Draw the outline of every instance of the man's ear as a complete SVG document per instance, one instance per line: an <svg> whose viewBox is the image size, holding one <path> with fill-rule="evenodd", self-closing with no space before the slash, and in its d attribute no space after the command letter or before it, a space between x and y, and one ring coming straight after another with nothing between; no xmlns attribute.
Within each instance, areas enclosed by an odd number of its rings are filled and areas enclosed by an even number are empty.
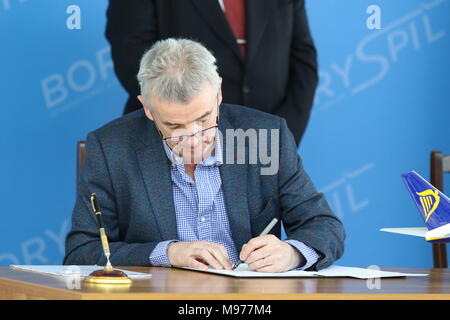
<svg viewBox="0 0 450 320"><path fill-rule="evenodd" d="M147 117L148 118L153 121L154 121L153 117L150 111L148 106L146 104L142 96L140 95L137 96L138 99L141 103L144 109L145 113Z"/></svg>

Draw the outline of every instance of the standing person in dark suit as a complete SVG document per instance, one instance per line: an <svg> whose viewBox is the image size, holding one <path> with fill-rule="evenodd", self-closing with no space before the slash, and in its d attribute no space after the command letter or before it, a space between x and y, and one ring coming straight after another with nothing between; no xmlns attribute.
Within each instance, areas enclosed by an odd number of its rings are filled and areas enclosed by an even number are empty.
<svg viewBox="0 0 450 320"><path fill-rule="evenodd" d="M318 80L317 71L316 51L309 30L305 8L304 0L136 0L130 1L110 0L107 15L106 36L111 45L115 71L122 85L130 95L124 113L132 112L142 107L137 98L140 92L136 76L139 66L139 62L145 50L158 40L168 38L189 38L200 42L213 52L218 61L219 72L223 80L222 86L224 102L249 106L285 118L295 140L299 144L308 122Z"/></svg>

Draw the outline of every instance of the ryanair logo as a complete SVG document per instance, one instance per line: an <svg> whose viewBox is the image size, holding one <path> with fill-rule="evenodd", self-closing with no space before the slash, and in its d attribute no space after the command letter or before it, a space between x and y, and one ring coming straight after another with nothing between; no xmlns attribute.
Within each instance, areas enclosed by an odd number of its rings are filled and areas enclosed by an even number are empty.
<svg viewBox="0 0 450 320"><path fill-rule="evenodd" d="M438 190L432 191L434 190L428 189L422 192L416 192L416 194L420 196L419 197L426 219L424 220L427 222L429 218L436 209L438 206L440 201L439 192Z"/></svg>

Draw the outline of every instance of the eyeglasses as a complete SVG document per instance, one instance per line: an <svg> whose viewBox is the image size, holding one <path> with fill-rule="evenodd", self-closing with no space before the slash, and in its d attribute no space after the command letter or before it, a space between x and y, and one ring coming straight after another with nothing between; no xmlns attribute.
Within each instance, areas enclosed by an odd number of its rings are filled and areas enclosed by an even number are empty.
<svg viewBox="0 0 450 320"><path fill-rule="evenodd" d="M216 124L212 126L198 131L190 135L184 135L176 136L164 137L155 122L155 126L163 141L168 141L174 143L180 143L186 140L191 137L195 137L199 139L204 139L202 138L208 135L212 132L212 129L214 129L218 127L219 119L219 105L217 100L217 107ZM156 119L153 114L152 113L152 118Z"/></svg>
<svg viewBox="0 0 450 320"><path fill-rule="evenodd" d="M163 140L165 141L169 141L173 143L179 143L186 140L187 139L194 136L199 139L203 139L203 137L209 135L212 130L213 129L218 127L218 125L217 124L215 125L210 127L196 132L196 133L189 135L173 136L165 138L163 136ZM216 123L219 123L218 122L218 117L216 117Z"/></svg>

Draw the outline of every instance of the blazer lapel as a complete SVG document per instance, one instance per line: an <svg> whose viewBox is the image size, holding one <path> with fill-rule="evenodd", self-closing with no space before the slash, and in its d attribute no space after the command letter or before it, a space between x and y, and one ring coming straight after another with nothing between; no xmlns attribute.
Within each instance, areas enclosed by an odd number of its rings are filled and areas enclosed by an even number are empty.
<svg viewBox="0 0 450 320"><path fill-rule="evenodd" d="M136 149L136 153L140 168L142 174L148 197L158 224L162 238L167 240L172 239L178 239L177 227L170 172L170 162L166 155L159 135L152 121L145 119L141 129L138 133L143 143Z"/></svg>
<svg viewBox="0 0 450 320"><path fill-rule="evenodd" d="M234 152L234 164L226 164L227 160L226 155L227 151L226 130L229 129L234 130L230 123L222 114L222 108L220 108L221 112L219 119L219 128L223 138L223 163L219 169L221 176L223 192L232 236L234 243L239 254L242 247L252 236L251 232L250 217L247 198L247 176L248 164L236 164L236 143L234 143L234 150L228 150L228 152Z"/></svg>
<svg viewBox="0 0 450 320"><path fill-rule="evenodd" d="M210 26L213 31L223 42L229 46L238 58L238 59L242 60L241 54L233 33L224 14L221 9L219 4L217 0L191 0L197 9L199 13L203 18Z"/></svg>
<svg viewBox="0 0 450 320"><path fill-rule="evenodd" d="M271 15L275 9L275 5L276 1L272 0L246 0L247 22L247 46L248 54L246 60L250 61L252 57L256 52L260 43L265 29L268 21Z"/></svg>

